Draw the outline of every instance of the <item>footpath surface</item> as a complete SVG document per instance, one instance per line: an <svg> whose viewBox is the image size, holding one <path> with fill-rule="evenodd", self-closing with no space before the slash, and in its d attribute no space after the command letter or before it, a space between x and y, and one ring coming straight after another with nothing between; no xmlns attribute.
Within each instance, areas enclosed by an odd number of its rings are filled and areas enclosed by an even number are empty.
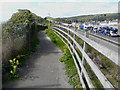
<svg viewBox="0 0 120 90"><path fill-rule="evenodd" d="M33 53L30 57L26 62L24 66L20 69L20 77L23 79L18 80L15 82L11 82L11 81L3 85L4 88L73 88L71 87L73 86L69 85L67 77L65 74L65 65L63 63L59 62L59 60L62 56L61 50L58 48L56 46L45 33L45 31L40 31L39 34L40 43L37 47L37 51Z"/></svg>

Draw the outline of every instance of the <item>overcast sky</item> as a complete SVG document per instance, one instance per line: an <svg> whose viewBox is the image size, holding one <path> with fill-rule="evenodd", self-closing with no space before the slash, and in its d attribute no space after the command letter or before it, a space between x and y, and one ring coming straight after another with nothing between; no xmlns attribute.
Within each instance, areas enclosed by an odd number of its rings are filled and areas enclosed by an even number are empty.
<svg viewBox="0 0 120 90"><path fill-rule="evenodd" d="M29 3L28 0L26 0L26 3L25 0L17 0L17 2L15 2L15 0L10 1L12 2L7 2L10 0L1 0L0 6L1 10L0 15L1 13L0 21L4 21L9 19L13 13L14 13L18 10L16 9L28 9L34 13L42 17L48 16L48 13L50 13L50 16L55 17L66 17L82 15L94 14L109 13L117 13L118 11L118 1L120 0L114 0L114 3L113 0L83 0L53 0L49 1L51 0L29 0ZM2 2L3 1L5 2Z"/></svg>

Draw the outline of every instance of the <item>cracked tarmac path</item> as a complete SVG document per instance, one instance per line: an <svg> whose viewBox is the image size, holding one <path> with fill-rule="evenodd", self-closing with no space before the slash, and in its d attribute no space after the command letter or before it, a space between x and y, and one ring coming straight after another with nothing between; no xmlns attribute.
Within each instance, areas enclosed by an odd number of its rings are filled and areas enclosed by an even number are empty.
<svg viewBox="0 0 120 90"><path fill-rule="evenodd" d="M68 78L65 74L65 65L63 63L59 62L59 60L62 56L61 50L58 48L56 46L45 33L45 31L40 31L39 34L40 43L39 44L37 47L37 51L32 53L32 54L26 62L24 66L20 69L20 76L22 79L15 81L17 82L12 82L10 81L4 84L3 87L6 88L72 88L72 87L68 82Z"/></svg>

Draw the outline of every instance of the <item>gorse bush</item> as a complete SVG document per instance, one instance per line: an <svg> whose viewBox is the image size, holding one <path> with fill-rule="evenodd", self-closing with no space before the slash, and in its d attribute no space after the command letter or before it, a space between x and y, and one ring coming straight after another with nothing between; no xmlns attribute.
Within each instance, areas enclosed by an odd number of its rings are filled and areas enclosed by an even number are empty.
<svg viewBox="0 0 120 90"><path fill-rule="evenodd" d="M11 20L10 18L9 22L14 23L26 23L24 22L29 23L30 23L34 21L34 18L32 14L29 10L23 9L25 10L19 9L18 8L18 12L12 15Z"/></svg>

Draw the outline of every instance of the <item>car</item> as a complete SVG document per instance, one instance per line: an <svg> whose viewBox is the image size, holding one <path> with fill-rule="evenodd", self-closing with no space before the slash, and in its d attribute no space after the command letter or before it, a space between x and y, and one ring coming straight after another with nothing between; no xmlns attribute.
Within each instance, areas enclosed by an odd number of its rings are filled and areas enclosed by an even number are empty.
<svg viewBox="0 0 120 90"><path fill-rule="evenodd" d="M109 36L110 34L110 29L105 29L103 33L104 33L104 34Z"/></svg>
<svg viewBox="0 0 120 90"><path fill-rule="evenodd" d="M99 30L98 29L97 27L94 27L93 30L95 33Z"/></svg>
<svg viewBox="0 0 120 90"><path fill-rule="evenodd" d="M85 28L84 26L84 30L87 31L88 31L86 26Z"/></svg>
<svg viewBox="0 0 120 90"><path fill-rule="evenodd" d="M104 32L104 30L102 29L100 29L96 32L103 34Z"/></svg>
<svg viewBox="0 0 120 90"><path fill-rule="evenodd" d="M117 32L111 31L110 30L110 35L111 37L115 37L118 36Z"/></svg>
<svg viewBox="0 0 120 90"><path fill-rule="evenodd" d="M112 28L110 31L110 35L111 37L115 37L118 36L117 31L119 30L117 29Z"/></svg>
<svg viewBox="0 0 120 90"><path fill-rule="evenodd" d="M84 30L82 29L84 29L84 25L80 25L80 29Z"/></svg>
<svg viewBox="0 0 120 90"><path fill-rule="evenodd" d="M92 25L90 28L91 33L92 32L94 27Z"/></svg>

